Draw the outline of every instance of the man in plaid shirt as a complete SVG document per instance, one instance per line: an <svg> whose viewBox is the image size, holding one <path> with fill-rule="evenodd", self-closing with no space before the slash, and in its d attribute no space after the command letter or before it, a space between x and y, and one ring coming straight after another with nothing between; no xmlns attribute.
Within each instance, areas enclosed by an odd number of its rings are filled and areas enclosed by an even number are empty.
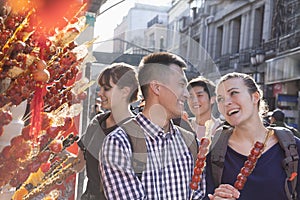
<svg viewBox="0 0 300 200"><path fill-rule="evenodd" d="M115 200L124 199L128 200L135 199L186 200L190 200L192 192L189 187L194 167L194 160L193 156L184 140L183 136L179 129L173 123L171 119L180 117L184 109L184 103L188 97L187 82L183 69L187 64L179 57L173 54L164 52L158 52L144 57L141 62L139 68L138 78L142 93L145 100L145 106L142 112L137 115L135 119L143 131L147 149L145 156L147 158L146 167L139 178L132 167L132 150L130 140L126 132L120 127L116 129L107 136L103 144L101 152L99 156L100 164L100 170L104 187L104 191L107 199ZM193 194L192 199L202 199L205 191L204 174L198 188Z"/></svg>

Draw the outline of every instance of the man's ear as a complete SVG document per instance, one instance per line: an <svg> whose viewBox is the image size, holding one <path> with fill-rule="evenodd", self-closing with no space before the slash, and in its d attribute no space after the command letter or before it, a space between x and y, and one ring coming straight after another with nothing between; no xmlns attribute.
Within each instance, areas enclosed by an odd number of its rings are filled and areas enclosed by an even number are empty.
<svg viewBox="0 0 300 200"><path fill-rule="evenodd" d="M257 91L252 94L253 100L256 104L257 104L260 99L260 95L258 91Z"/></svg>
<svg viewBox="0 0 300 200"><path fill-rule="evenodd" d="M131 88L127 86L126 86L121 89L122 93L122 96L126 98L128 98L129 94L130 96Z"/></svg>
<svg viewBox="0 0 300 200"><path fill-rule="evenodd" d="M216 96L212 96L210 99L210 104L213 105L216 101Z"/></svg>
<svg viewBox="0 0 300 200"><path fill-rule="evenodd" d="M158 81L154 80L152 81L151 81L149 85L151 86L149 87L152 92L157 95L159 95L160 91L160 85Z"/></svg>

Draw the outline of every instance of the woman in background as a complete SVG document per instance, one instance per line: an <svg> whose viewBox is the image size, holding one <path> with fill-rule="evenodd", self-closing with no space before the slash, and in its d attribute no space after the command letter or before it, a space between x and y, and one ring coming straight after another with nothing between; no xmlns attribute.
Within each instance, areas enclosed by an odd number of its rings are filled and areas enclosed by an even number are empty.
<svg viewBox="0 0 300 200"><path fill-rule="evenodd" d="M130 103L137 100L138 88L138 84L135 70L133 66L123 63L115 63L103 70L98 77L98 83L100 87L100 90L98 94L101 100L101 108L107 112L98 114L92 119L87 128L84 135L83 135L78 143L79 147L80 147L79 156L83 162L81 162L82 169L86 165L87 176L88 180L86 190L81 197L81 200L96 200L105 199L105 197L101 186L100 176L98 170L99 162L98 158L100 149L101 149L104 137L124 122L131 118L133 115L130 109Z"/></svg>

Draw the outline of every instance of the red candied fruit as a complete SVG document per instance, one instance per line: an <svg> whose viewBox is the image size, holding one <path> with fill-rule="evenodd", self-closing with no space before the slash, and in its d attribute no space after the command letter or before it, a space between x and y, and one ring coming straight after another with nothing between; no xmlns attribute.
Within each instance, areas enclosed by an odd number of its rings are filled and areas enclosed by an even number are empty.
<svg viewBox="0 0 300 200"><path fill-rule="evenodd" d="M200 144L200 145L204 147L208 147L210 143L210 139L205 137L203 137L202 139L201 137Z"/></svg>
<svg viewBox="0 0 300 200"><path fill-rule="evenodd" d="M251 155L255 155L256 156L260 155L261 151L261 149L259 148L253 148L251 151Z"/></svg>
<svg viewBox="0 0 300 200"><path fill-rule="evenodd" d="M254 163L257 161L258 157L255 155L249 155L248 158L248 160Z"/></svg>
<svg viewBox="0 0 300 200"><path fill-rule="evenodd" d="M251 169L253 169L254 168L256 163L253 162L249 160L247 160L244 164L245 167Z"/></svg>
<svg viewBox="0 0 300 200"><path fill-rule="evenodd" d="M259 148L260 149L264 148L264 144L260 142L257 141L254 146L255 148Z"/></svg>
<svg viewBox="0 0 300 200"><path fill-rule="evenodd" d="M194 170L194 175L201 175L202 173L202 169L197 167L195 167Z"/></svg>
<svg viewBox="0 0 300 200"><path fill-rule="evenodd" d="M190 188L193 190L197 190L198 188L198 183L196 182L191 182L190 184Z"/></svg>
<svg viewBox="0 0 300 200"><path fill-rule="evenodd" d="M195 164L196 166L197 167L202 169L205 165L205 160L201 159L203 160L197 159Z"/></svg>
<svg viewBox="0 0 300 200"><path fill-rule="evenodd" d="M239 173L237 177L237 180L240 182L245 183L247 181L247 177L245 176L241 173Z"/></svg>
<svg viewBox="0 0 300 200"><path fill-rule="evenodd" d="M242 190L244 186L244 183L240 181L236 181L234 184L234 187L239 190Z"/></svg>
<svg viewBox="0 0 300 200"><path fill-rule="evenodd" d="M192 182L196 182L196 183L200 182L201 178L201 176L199 175L194 175L192 178Z"/></svg>
<svg viewBox="0 0 300 200"><path fill-rule="evenodd" d="M243 167L241 168L241 172L245 177L246 175L246 177L250 175L251 171L249 168Z"/></svg>

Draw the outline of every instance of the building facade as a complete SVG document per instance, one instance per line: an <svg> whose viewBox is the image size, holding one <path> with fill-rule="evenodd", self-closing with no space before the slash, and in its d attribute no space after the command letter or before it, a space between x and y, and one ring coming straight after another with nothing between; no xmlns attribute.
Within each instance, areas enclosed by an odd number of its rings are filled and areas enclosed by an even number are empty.
<svg viewBox="0 0 300 200"><path fill-rule="evenodd" d="M300 0L242 0L238 1L232 0L189 0L191 15L182 17L189 22L180 30L184 35L188 35L198 42L209 54L217 68L220 75L235 71L251 74L264 90L266 99L271 110L277 108L281 108L285 113L289 124L299 129L299 101L300 75ZM190 48L187 42L181 45L183 52ZM211 68L211 64L205 64L205 69ZM199 66L200 71L204 66Z"/></svg>
<svg viewBox="0 0 300 200"><path fill-rule="evenodd" d="M123 19L120 25L117 26L114 30L114 37L113 35L114 43L114 47L113 52L121 52L132 51L132 48L140 46L143 47L148 44L144 40L145 35L144 31L148 28L148 23L152 20L157 19L157 23L152 23L152 25L157 24L166 25L167 20L167 10L170 8L166 6L156 6L136 3L134 7L130 9L127 15ZM152 43L154 42L152 39Z"/></svg>
<svg viewBox="0 0 300 200"><path fill-rule="evenodd" d="M298 128L300 123L299 119L300 101L299 103L300 73L300 0L180 0L176 0L172 2L171 8L162 8L158 9L154 6L139 4L132 8L122 22L115 30L114 38L118 38L119 41L114 41L114 52L137 54L144 54L155 51L164 50L178 54L190 64L186 74L195 75L203 75L215 81L222 75L234 71L246 73L252 75L264 91L264 97L267 101L271 110L278 108L283 109L287 117L288 124ZM166 14L168 18L167 26L165 22Z"/></svg>

